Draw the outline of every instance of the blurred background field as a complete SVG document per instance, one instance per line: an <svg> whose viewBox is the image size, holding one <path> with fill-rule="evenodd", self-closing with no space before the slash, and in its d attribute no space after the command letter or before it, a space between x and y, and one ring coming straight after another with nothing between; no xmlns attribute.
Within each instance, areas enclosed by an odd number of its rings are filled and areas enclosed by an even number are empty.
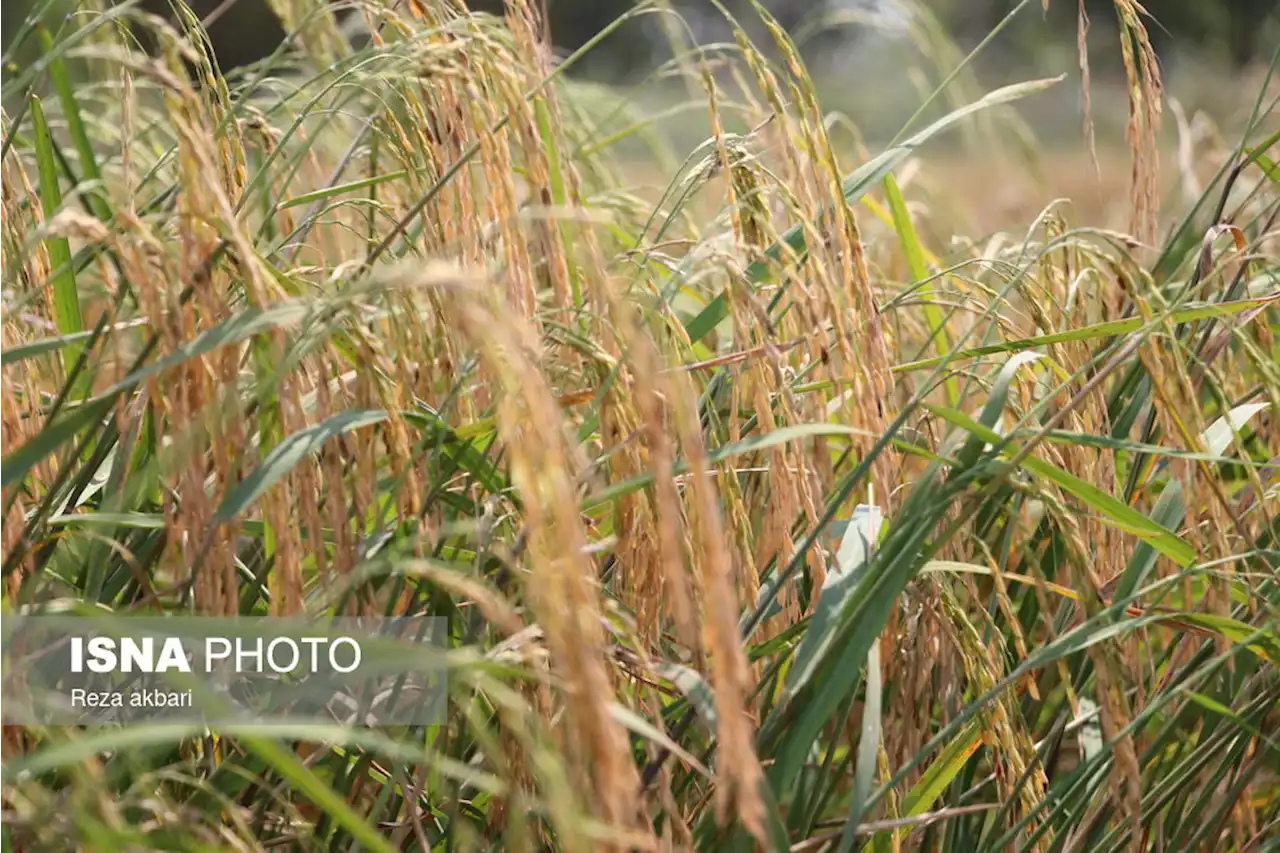
<svg viewBox="0 0 1280 853"><path fill-rule="evenodd" d="M1121 226L1127 189L1125 128L1128 98L1118 22L1110 0L1057 1L1018 16L951 87L951 100L1022 79L1066 74L1080 82L1080 14L1088 23L1087 50L1099 166L1084 146L1084 94L1081 85L1064 85L1020 106L1013 126L983 134L973 129L931 151L951 178L946 200L978 231L989 233L1033 217L1042 198L1070 198L1088 221ZM876 146L892 137L944 75L1016 6L1009 0L947 0L917 4L904 0L771 0L761 5L794 37L825 108L857 144ZM1280 38L1280 6L1270 0L1156 0L1143 6L1171 111L1159 137L1165 160L1202 179L1214 169L1203 156L1205 147L1230 136L1245 123L1274 45ZM562 58L605 31L609 34L576 62L570 78L583 84L607 84L604 100L625 99L639 107L649 127L672 142L674 150L689 150L711 130L684 82L663 67L672 57L672 31L691 44L731 46L734 21L757 43L765 33L749 1L733 0L718 8L711 0L663 0L657 14L643 14L614 29L608 25L637 7L634 0L557 0L545 3L547 36L554 52ZM200 0L189 5L193 15L206 23L216 63L234 79L278 49L286 33L268 0ZM342 30L357 45L369 37L362 15L340 3L333 6ZM34 6L32 0L4 0L5 46ZM73 9L63 0L42 3L47 21L58 22ZM39 56L39 45L30 40L9 57L20 67ZM165 0L144 0L138 9L176 20ZM501 0L479 0L467 8L501 14ZM729 114L726 128L738 132L747 130ZM137 28L137 37L148 44L145 26ZM925 117L944 113L941 103Z"/></svg>

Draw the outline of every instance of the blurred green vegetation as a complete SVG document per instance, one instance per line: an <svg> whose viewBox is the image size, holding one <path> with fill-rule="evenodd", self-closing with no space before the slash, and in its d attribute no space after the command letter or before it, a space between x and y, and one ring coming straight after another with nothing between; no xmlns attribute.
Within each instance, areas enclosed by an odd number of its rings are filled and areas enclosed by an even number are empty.
<svg viewBox="0 0 1280 853"><path fill-rule="evenodd" d="M1269 29L1276 27L1279 5L1273 0L1154 0L1143 5L1155 23L1147 28L1157 52L1164 59L1176 46L1179 51L1198 50L1239 67L1266 57ZM963 41L975 41L983 37L1015 4L1014 0L936 0L930 5L955 36ZM1053 30L1074 39L1078 5L1076 0L1050 0L1045 15L1059 25ZM1083 6L1092 25L1114 29L1115 9L1111 0L1086 0ZM1033 53L1043 39L1043 30L1034 31L1024 18L1022 49Z"/></svg>
<svg viewBox="0 0 1280 853"><path fill-rule="evenodd" d="M1176 44L1179 51L1195 50L1238 68L1252 63L1274 42L1280 22L1280 5L1271 0L1155 0L1145 5L1155 24L1149 27L1153 43L1164 61ZM266 57L286 35L266 0L194 0L188 4L200 19L209 21L208 30L220 65L225 71ZM646 16L618 30L577 69L591 77L616 79L634 74L652 63L662 49L661 29L654 16ZM845 47L849 41L873 36L865 18L890 14L900 7L896 0L766 0L762 4L789 30L819 18L849 21L852 16L865 20L863 24L842 27L842 38L824 44ZM546 0L551 34L558 49L575 50L637 4L637 0ZM1016 5L1015 0L934 0L928 5L944 27L962 44L977 42ZM1061 33L1064 41L1074 40L1078 7L1074 0L1051 0L1043 15L1060 26L1038 27L1027 18L1014 34L1011 62L1025 63L1045 47L1046 33ZM663 0L696 31L707 26L728 28L710 0ZM3 0L3 19L8 22L2 41L5 48L16 29L12 24L40 5L38 0ZM1115 15L1111 0L1087 0L1084 6L1094 29L1114 31ZM725 0L724 6L741 20L751 19L751 0ZM69 0L50 3L47 17L52 23L65 18L75 5ZM172 0L141 0L141 7L161 16L171 16ZM501 13L504 0L470 0L469 6L478 11Z"/></svg>

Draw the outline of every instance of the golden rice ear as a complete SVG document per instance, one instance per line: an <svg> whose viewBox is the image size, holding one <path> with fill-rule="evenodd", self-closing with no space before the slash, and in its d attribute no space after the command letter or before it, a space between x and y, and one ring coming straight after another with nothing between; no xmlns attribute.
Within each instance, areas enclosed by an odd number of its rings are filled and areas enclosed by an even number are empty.
<svg viewBox="0 0 1280 853"><path fill-rule="evenodd" d="M577 790L594 792L584 803L604 825L630 828L645 835L639 777L629 751L626 734L610 709L614 690L608 666L599 588L588 552L588 541L577 505L575 480L579 470L559 404L539 369L542 347L532 324L505 310L482 280L475 283L444 277L431 284L442 289L442 300L459 333L477 350L496 390L497 434L509 459L513 483L520 496L524 514L523 565L528 575L523 587L545 637L553 670L564 686L553 713L564 713L571 722L565 731L565 744Z"/></svg>
<svg viewBox="0 0 1280 853"><path fill-rule="evenodd" d="M1131 192L1132 216L1130 230L1139 241L1151 246L1156 236L1156 224L1160 211L1159 181L1160 165L1158 140L1163 104L1163 85L1157 58L1143 19L1147 11L1135 0L1114 0L1120 26L1122 54L1129 90L1129 119L1126 130L1132 161Z"/></svg>
<svg viewBox="0 0 1280 853"><path fill-rule="evenodd" d="M1092 81L1088 47L1088 35L1090 22L1086 9L1086 0L1078 0L1077 21L1077 54L1081 77L1083 128L1092 164L1096 176L1100 182L1102 178L1097 151L1092 102ZM1043 5L1048 9L1048 0Z"/></svg>
<svg viewBox="0 0 1280 853"><path fill-rule="evenodd" d="M331 65L350 53L350 47L339 26L334 10L325 4L318 4L308 0L267 0L267 4L278 18L285 32L294 36L302 50L303 55L307 56L320 67Z"/></svg>

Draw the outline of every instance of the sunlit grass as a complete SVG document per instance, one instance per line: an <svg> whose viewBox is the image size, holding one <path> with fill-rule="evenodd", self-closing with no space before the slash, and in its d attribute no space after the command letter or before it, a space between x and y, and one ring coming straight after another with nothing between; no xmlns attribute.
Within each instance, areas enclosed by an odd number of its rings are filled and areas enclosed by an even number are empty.
<svg viewBox="0 0 1280 853"><path fill-rule="evenodd" d="M427 729L5 729L4 832L16 849L330 850L597 849L1260 850L1277 829L1277 543L1277 185L1274 91L1231 93L1254 107L1242 137L1196 136L1190 157L1158 162L1159 83L1135 4L1123 0L1133 107L1123 233L1023 181L1036 141L1008 112L1064 80L1032 80L984 93L963 56L923 72L939 94L886 148L865 151L848 119L827 114L788 35L765 21L772 42L683 51L661 74L681 74L689 99L656 118L568 75L580 53L553 65L533 9L517 3L504 20L461 14L452 3L354 4L373 38L356 51L318 5L278 3L294 51L223 77L190 19L184 32L121 5L79 14L49 38L43 60L6 78L3 175L3 536L6 613L73 598L117 610L249 614L397 613L445 617L454 649L446 725ZM976 186L963 157L930 146L1009 142L1032 149ZM693 150L675 150L653 126L687 110L712 130ZM874 549L841 533L859 502L884 510ZM1009 195L1028 221L991 233L971 210ZM124 22L154 33L155 56L138 51Z"/></svg>

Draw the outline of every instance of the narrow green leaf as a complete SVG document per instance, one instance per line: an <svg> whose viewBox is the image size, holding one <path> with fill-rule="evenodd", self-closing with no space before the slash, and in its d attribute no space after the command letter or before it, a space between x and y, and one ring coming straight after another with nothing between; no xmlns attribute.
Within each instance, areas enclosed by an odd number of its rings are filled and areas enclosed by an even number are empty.
<svg viewBox="0 0 1280 853"><path fill-rule="evenodd" d="M1246 150L1248 156L1244 162L1246 163L1255 162L1276 188L1280 188L1280 168L1274 160L1265 153L1280 141L1280 131L1279 129L1258 145Z"/></svg>
<svg viewBox="0 0 1280 853"><path fill-rule="evenodd" d="M914 817L930 811L980 746L982 729L978 722L970 722L942 751L904 798L900 808L900 816L904 818ZM880 833L874 838L872 848L875 853L887 853L895 847L892 833ZM909 829L897 830L897 843L901 844L909 833Z"/></svg>
<svg viewBox="0 0 1280 853"><path fill-rule="evenodd" d="M406 169L399 171L356 180L346 183L294 196L278 204L276 209L284 209L311 204L320 201L351 192L406 178L409 173Z"/></svg>
<svg viewBox="0 0 1280 853"><path fill-rule="evenodd" d="M156 513L126 512L87 512L85 513L61 514L51 517L48 522L52 526L93 526L124 527L134 529L165 529L166 521L163 515Z"/></svg>
<svg viewBox="0 0 1280 853"><path fill-rule="evenodd" d="M298 431L287 437L272 449L253 472L228 493L220 505L214 519L215 523L226 523L245 510L260 496L304 459L318 451L325 442L340 434L384 421L389 417L384 410L351 410L333 415L315 425Z"/></svg>
<svg viewBox="0 0 1280 853"><path fill-rule="evenodd" d="M84 327L71 253L68 240L63 237L50 237L45 241L50 267L55 273L50 285L54 299L54 319L59 332L65 335L82 332ZM52 140L40 100L37 96L31 95L31 106L39 181L39 191L44 221L49 222L62 208L62 198ZM69 372L78 359L83 346L76 343L68 346L63 356ZM77 399L88 386L89 375L82 373L72 390Z"/></svg>
<svg viewBox="0 0 1280 853"><path fill-rule="evenodd" d="M836 853L848 853L852 848L855 840L857 827L861 824L877 767L877 760L881 739L882 676L879 639L870 644L866 664L866 682L853 790L850 807L843 832Z"/></svg>
<svg viewBox="0 0 1280 853"><path fill-rule="evenodd" d="M710 731L714 733L717 729L718 721L714 690L710 685L697 671L682 665L666 661L659 661L654 664L653 669L654 673L673 684L685 697Z"/></svg>
<svg viewBox="0 0 1280 853"><path fill-rule="evenodd" d="M1189 699L1207 710L1224 718L1242 730L1257 738L1272 751L1277 753L1280 758L1280 745L1276 741L1243 718L1229 707L1203 694L1190 690L1183 690L1182 693Z"/></svg>
<svg viewBox="0 0 1280 853"><path fill-rule="evenodd" d="M103 391L95 399L99 400L110 399L119 394L132 390L148 378L185 362L226 346L241 342L265 331L296 325L306 318L313 309L300 302L282 302L267 309L251 308L229 318L200 334L165 357L138 369Z"/></svg>
<svg viewBox="0 0 1280 853"><path fill-rule="evenodd" d="M986 445L991 445L1003 440L994 430L1000 422L1008 397L1010 386L1019 368L1040 358L1041 354L1033 352L1022 352L1014 355L1000 368L991 384L988 398L979 416L979 424L991 433L1000 437L996 439L982 438L973 433L957 453L957 466L962 470L973 466Z"/></svg>
<svg viewBox="0 0 1280 853"><path fill-rule="evenodd" d="M80 179L85 182L98 183L101 179L101 173L75 95L74 87L64 59L54 48L54 39L47 29L40 27L40 37L44 53L52 58L49 64L49 73L58 95L67 128L77 152L81 170ZM95 187L87 193L89 207L97 218L105 222L111 220L111 210L99 187Z"/></svg>
<svg viewBox="0 0 1280 853"><path fill-rule="evenodd" d="M925 261L925 255L912 219L894 176L891 172L884 178L884 188L893 223L906 259L911 279L919 284L915 292L923 303L922 308L930 337L937 352L941 355L951 350L950 336L947 330L943 313L934 301L931 277ZM955 376L948 376L943 384L949 406L957 406L959 399L959 384Z"/></svg>
<svg viewBox="0 0 1280 853"><path fill-rule="evenodd" d="M1118 599L1123 599L1131 596L1139 589L1155 566L1157 555L1156 549L1149 541L1143 541L1138 543L1117 584L1113 596ZM1186 516L1185 503L1181 483L1176 479L1171 479L1165 486L1151 513L1152 521L1163 528L1175 530L1180 527Z"/></svg>
<svg viewBox="0 0 1280 853"><path fill-rule="evenodd" d="M396 849L378 830L363 819L294 753L284 748L277 742L264 737L242 735L238 742L271 766L290 786L293 791L307 797L324 811L335 823L349 832L365 849L374 853L396 853Z"/></svg>
<svg viewBox="0 0 1280 853"><path fill-rule="evenodd" d="M710 778L712 774L700 761L665 733L633 711L616 703L610 703L610 713L614 720L635 734L663 747L705 777Z"/></svg>
<svg viewBox="0 0 1280 853"><path fill-rule="evenodd" d="M891 371L899 373L935 367L946 359L957 360L1008 352L1015 352L1049 344L1107 337L1134 332L1143 327L1147 322L1140 317L1131 317L1126 319L1104 322L1072 330L967 349L945 356L934 357L892 366ZM1269 297L1190 306L1173 312L1169 316L1170 323L1179 324L1207 318L1231 316L1276 301L1279 297Z"/></svg>
<svg viewBox="0 0 1280 853"><path fill-rule="evenodd" d="M1244 404L1236 407L1210 425L1200 436L1211 456L1221 456L1232 443L1233 435L1253 416L1269 407L1269 402ZM1136 548L1117 584L1114 594L1114 598L1128 598L1140 588L1153 569L1156 561L1156 551L1151 542L1142 541ZM1166 529L1177 530L1186 518L1186 506L1181 483L1176 479L1171 479L1165 486L1151 514L1152 520Z"/></svg>
<svg viewBox="0 0 1280 853"><path fill-rule="evenodd" d="M1114 526L1149 542L1158 550L1185 568L1195 562L1196 552L1185 540L1102 490L1047 462L1029 455L1021 464L1025 469L1054 483L1076 497ZM925 403L925 408L942 418L969 431L984 442L995 444L1003 440L999 434L976 422L963 413L950 408ZM1011 443L1001 453L1011 457L1017 451Z"/></svg>
<svg viewBox="0 0 1280 853"><path fill-rule="evenodd" d="M846 526L837 554L837 562L830 572L790 666L779 703L784 706L811 680L818 666L835 640L840 616L862 580L879 532L878 518L872 519L872 513L867 513L865 526L852 521Z"/></svg>
<svg viewBox="0 0 1280 853"><path fill-rule="evenodd" d="M37 434L4 457L0 470L0 488L6 488L12 484L21 482L34 465L56 451L65 444L74 440L80 430L105 417L111 408L111 400L97 400L71 409L52 424L46 424Z"/></svg>
<svg viewBox="0 0 1280 853"><path fill-rule="evenodd" d="M1187 623L1218 634L1235 644L1242 645L1267 660L1273 665L1280 665L1280 637L1275 630L1258 628L1230 617L1198 612L1179 612L1175 613L1161 613L1156 616L1156 620Z"/></svg>
<svg viewBox="0 0 1280 853"><path fill-rule="evenodd" d="M55 337L45 338L23 344L5 348L0 355L0 366L8 366L38 355L81 344L94 336L96 330L85 330ZM146 325L146 319L138 319L107 326L103 333L121 331Z"/></svg>
<svg viewBox="0 0 1280 853"><path fill-rule="evenodd" d="M902 802L901 811L903 817L915 816L930 810L981 744L981 725L977 722L971 722L950 742L907 794Z"/></svg>

